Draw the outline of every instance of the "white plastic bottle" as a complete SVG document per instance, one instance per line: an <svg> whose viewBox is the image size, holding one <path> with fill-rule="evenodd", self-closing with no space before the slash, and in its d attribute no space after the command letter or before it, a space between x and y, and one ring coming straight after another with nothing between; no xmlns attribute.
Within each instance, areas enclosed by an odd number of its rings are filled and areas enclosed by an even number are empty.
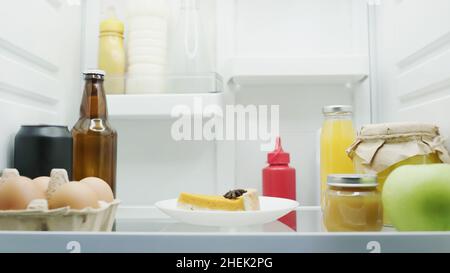
<svg viewBox="0 0 450 273"><path fill-rule="evenodd" d="M128 8L128 32L127 41L128 73L126 87L126 92L130 94L155 93L165 92L167 68L167 27L168 7L167 0L130 0Z"/></svg>

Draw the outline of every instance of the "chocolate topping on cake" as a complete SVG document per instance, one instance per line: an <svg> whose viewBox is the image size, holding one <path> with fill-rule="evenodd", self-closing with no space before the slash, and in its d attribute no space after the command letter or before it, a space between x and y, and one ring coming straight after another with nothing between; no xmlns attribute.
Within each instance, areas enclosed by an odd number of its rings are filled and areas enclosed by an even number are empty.
<svg viewBox="0 0 450 273"><path fill-rule="evenodd" d="M248 191L245 190L243 189L234 189L236 190L231 190L222 196L228 199L236 199L241 196Z"/></svg>

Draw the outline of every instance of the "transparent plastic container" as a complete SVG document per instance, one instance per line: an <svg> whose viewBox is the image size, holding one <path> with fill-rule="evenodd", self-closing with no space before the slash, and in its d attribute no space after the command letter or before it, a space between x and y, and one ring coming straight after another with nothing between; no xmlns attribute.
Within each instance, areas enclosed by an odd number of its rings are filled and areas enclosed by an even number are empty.
<svg viewBox="0 0 450 273"><path fill-rule="evenodd" d="M209 1L202 2L195 0L180 0L178 12L175 15L175 23L169 35L168 62L168 90L172 93L197 93L218 92L222 91L221 83L222 79L216 72L215 63L215 33L210 30L215 24L210 13L214 14L215 10Z"/></svg>

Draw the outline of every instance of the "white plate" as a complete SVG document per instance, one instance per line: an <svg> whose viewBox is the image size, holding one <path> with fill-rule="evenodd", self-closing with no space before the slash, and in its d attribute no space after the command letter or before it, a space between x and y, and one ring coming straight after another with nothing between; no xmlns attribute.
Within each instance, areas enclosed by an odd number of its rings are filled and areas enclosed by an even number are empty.
<svg viewBox="0 0 450 273"><path fill-rule="evenodd" d="M185 210L177 208L177 199L171 199L157 202L155 206L166 214L177 220L182 222L196 225L213 226L243 226L264 224L274 221L290 212L298 207L299 203L293 200L280 198L261 196L260 198L260 210L256 211L197 211Z"/></svg>

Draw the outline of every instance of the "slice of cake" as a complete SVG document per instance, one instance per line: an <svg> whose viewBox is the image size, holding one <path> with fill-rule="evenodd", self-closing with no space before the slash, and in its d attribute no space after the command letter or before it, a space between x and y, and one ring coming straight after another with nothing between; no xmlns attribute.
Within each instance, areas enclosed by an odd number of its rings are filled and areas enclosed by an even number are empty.
<svg viewBox="0 0 450 273"><path fill-rule="evenodd" d="M186 192L181 193L178 199L177 206L179 208L189 210L208 210L231 211L252 211L260 209L259 202L259 197L257 191L254 189L238 189L227 192L224 196L199 194L185 193Z"/></svg>

